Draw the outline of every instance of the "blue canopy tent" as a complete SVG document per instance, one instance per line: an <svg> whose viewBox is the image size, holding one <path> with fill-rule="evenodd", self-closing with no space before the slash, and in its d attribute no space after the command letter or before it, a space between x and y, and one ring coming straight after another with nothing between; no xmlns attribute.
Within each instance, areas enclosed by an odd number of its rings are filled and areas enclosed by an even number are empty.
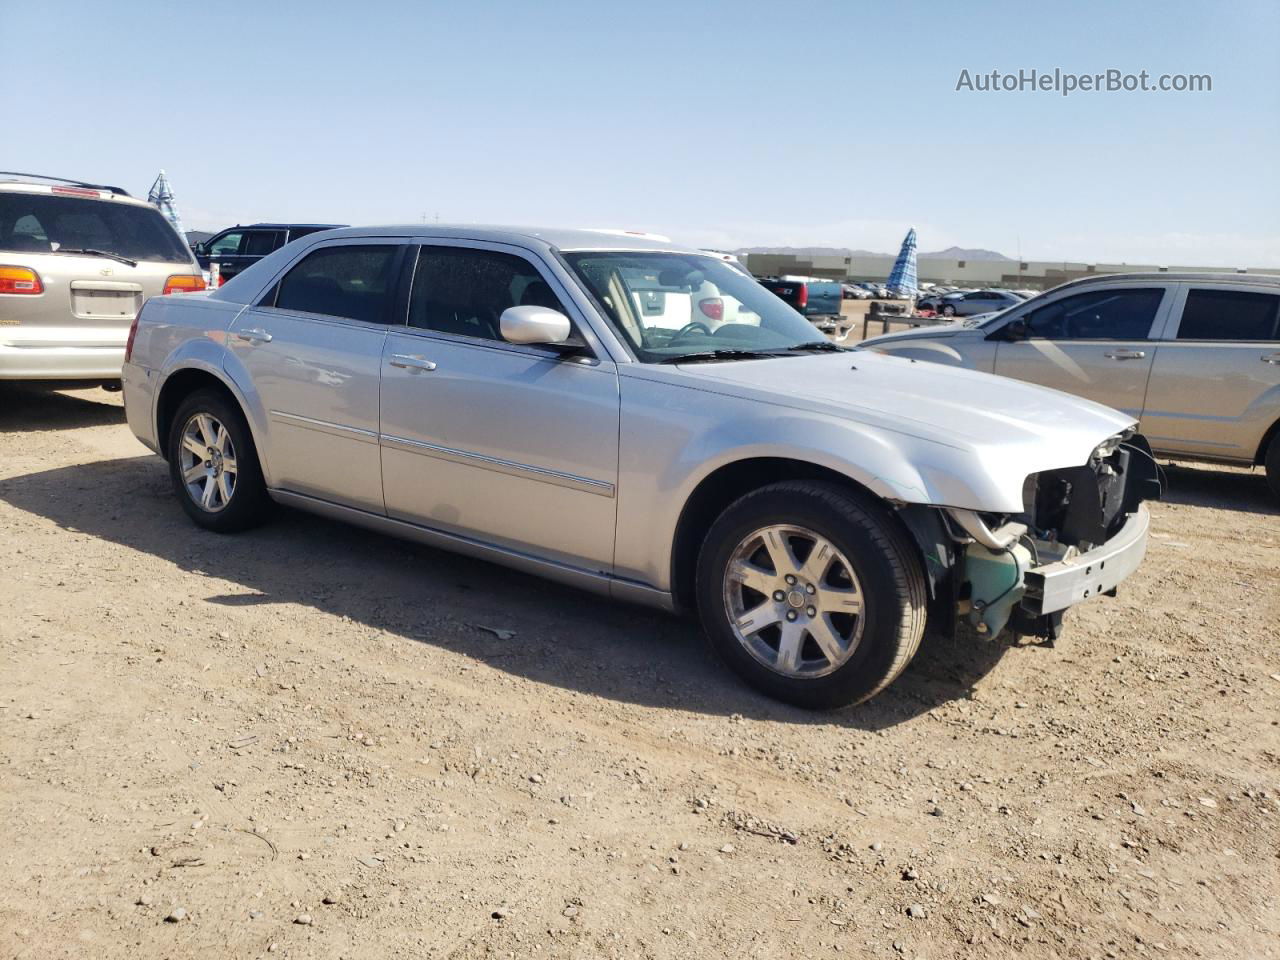
<svg viewBox="0 0 1280 960"><path fill-rule="evenodd" d="M147 201L157 207L165 217L174 227L185 243L187 239L176 205L174 196L164 171L162 169L150 189Z"/></svg>
<svg viewBox="0 0 1280 960"><path fill-rule="evenodd" d="M915 230L911 227L904 239L899 253L890 273L886 286L892 295L908 298L914 298L918 291L917 268L917 239Z"/></svg>

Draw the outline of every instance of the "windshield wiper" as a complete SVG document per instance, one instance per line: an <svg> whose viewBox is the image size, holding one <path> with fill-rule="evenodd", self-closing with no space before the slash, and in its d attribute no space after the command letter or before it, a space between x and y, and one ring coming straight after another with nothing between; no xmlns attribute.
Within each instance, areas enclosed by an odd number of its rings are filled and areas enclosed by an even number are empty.
<svg viewBox="0 0 1280 960"><path fill-rule="evenodd" d="M721 361L728 360L763 359L779 356L778 353L739 349L718 349L716 350L666 357L656 362L663 364L672 364Z"/></svg>
<svg viewBox="0 0 1280 960"><path fill-rule="evenodd" d="M823 340L801 343L785 349L791 352L845 352L847 349L829 340Z"/></svg>
<svg viewBox="0 0 1280 960"><path fill-rule="evenodd" d="M52 252L63 254L76 254L102 257L114 260L132 267L138 266L138 261L123 256L118 254L93 248L60 248Z"/></svg>

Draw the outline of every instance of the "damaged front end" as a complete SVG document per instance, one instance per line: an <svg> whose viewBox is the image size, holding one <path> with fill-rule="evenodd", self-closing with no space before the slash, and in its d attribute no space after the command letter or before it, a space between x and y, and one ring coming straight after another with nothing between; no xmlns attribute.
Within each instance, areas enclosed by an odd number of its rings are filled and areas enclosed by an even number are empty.
<svg viewBox="0 0 1280 960"><path fill-rule="evenodd" d="M1150 518L1143 501L1159 499L1161 490L1158 467L1146 439L1130 430L1099 445L1085 465L1050 470L1028 476L1024 488L1025 512L1015 515L993 515L958 509L946 510L960 554L955 579L957 610L981 636L994 637L1009 625L1015 633L1055 640L1066 608L1098 594L1114 595L1118 584L1136 569L1145 553Z"/></svg>

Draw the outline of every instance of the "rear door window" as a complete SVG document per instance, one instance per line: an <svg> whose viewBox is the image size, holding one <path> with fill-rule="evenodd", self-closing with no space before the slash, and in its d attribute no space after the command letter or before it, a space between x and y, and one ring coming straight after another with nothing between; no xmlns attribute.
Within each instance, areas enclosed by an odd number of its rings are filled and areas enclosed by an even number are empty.
<svg viewBox="0 0 1280 960"><path fill-rule="evenodd" d="M1063 298L1033 311L1026 316L1030 337L1056 340L1147 340L1164 293L1162 288L1123 289L1094 291Z"/></svg>
<svg viewBox="0 0 1280 960"><path fill-rule="evenodd" d="M250 256L265 256L283 245L284 231L253 230L246 233L242 246L242 254Z"/></svg>
<svg viewBox="0 0 1280 960"><path fill-rule="evenodd" d="M1188 293L1177 335L1177 340L1240 341L1280 341L1280 316L1280 296L1253 292L1193 288Z"/></svg>
<svg viewBox="0 0 1280 960"><path fill-rule="evenodd" d="M176 232L155 208L125 202L41 193L0 192L0 251L73 254L83 250L97 250L140 261L190 263L190 252Z"/></svg>
<svg viewBox="0 0 1280 960"><path fill-rule="evenodd" d="M393 307L398 245L353 244L323 247L310 253L284 276L278 285L274 306L280 309L382 324L393 323Z"/></svg>

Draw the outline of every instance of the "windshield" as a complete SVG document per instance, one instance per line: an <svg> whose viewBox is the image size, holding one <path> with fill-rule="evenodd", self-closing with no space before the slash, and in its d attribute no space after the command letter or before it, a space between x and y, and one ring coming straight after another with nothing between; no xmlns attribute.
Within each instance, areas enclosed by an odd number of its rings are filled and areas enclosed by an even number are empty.
<svg viewBox="0 0 1280 960"><path fill-rule="evenodd" d="M642 363L672 362L686 356L715 354L719 359L740 359L733 352L785 355L787 349L823 339L811 323L741 269L714 258L696 255L660 252L582 252L563 255L620 335L629 343Z"/></svg>
<svg viewBox="0 0 1280 960"><path fill-rule="evenodd" d="M175 231L156 209L126 203L45 194L0 192L0 251L50 254L92 251L130 260L176 263L191 263L191 254Z"/></svg>

